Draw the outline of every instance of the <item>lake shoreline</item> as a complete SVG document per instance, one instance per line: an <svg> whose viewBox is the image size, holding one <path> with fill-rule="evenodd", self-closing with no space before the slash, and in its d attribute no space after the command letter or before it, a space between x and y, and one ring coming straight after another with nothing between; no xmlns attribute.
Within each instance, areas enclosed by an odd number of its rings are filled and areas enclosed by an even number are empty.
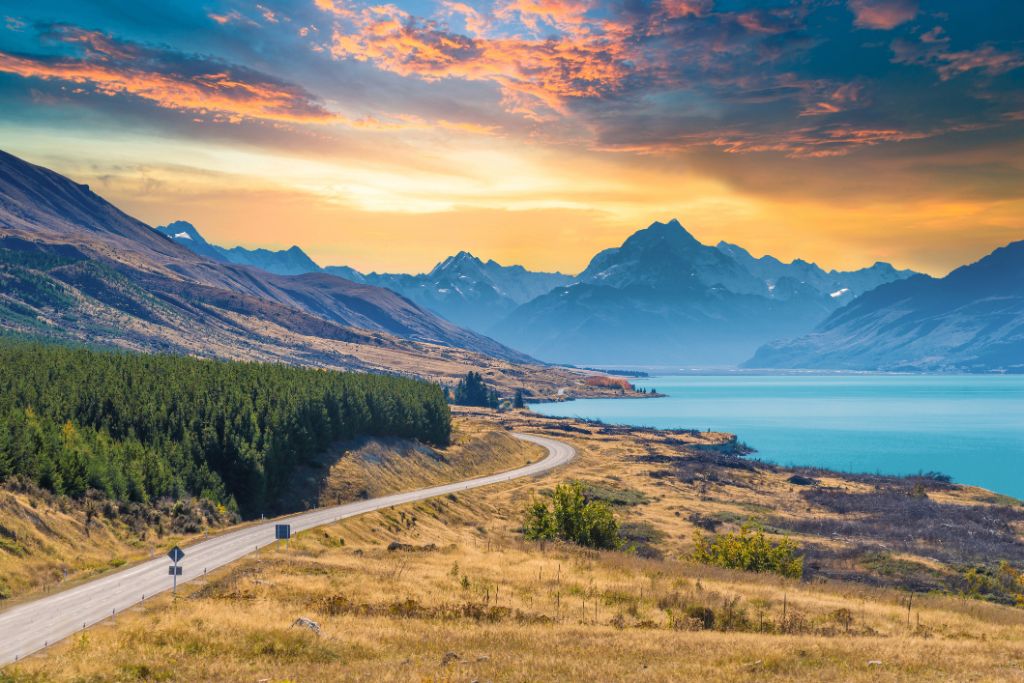
<svg viewBox="0 0 1024 683"><path fill-rule="evenodd" d="M942 473L964 486L974 486L1019 499L1024 498L1024 476L1014 476L1024 455L1024 425L1017 425L1013 416L1024 412L1024 378L1017 375L828 374L788 375L674 375L650 377L636 384L657 391L663 400L633 407L613 399L592 399L571 405L530 404L530 409L540 415L575 418L634 427L730 432L757 451L756 459L782 467L821 469L837 473L909 476L924 473Z"/></svg>

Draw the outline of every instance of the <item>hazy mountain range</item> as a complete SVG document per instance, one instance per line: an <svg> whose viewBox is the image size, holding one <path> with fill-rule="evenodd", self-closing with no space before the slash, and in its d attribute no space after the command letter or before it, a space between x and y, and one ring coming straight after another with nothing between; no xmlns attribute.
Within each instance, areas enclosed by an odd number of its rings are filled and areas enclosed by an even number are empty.
<svg viewBox="0 0 1024 683"><path fill-rule="evenodd" d="M811 333L794 340L773 343L761 348L745 365L757 368L813 368L908 371L989 371L1024 372L1024 240L999 249L975 263L958 268L940 280L923 275L880 286L835 312Z"/></svg>
<svg viewBox="0 0 1024 683"><path fill-rule="evenodd" d="M458 253L424 274L361 273L347 266L320 267L297 246L283 251L223 247L208 243L194 227L182 220L154 230L119 210L83 186L48 170L0 152L0 329L140 349L355 367L391 368L397 353L412 365L454 359L448 348L513 363L532 363L531 358L580 364L658 365L911 370L1020 371L1024 368L1023 246L1016 242L939 280L881 263L855 271L828 271L800 259L787 264L768 255L757 259L738 245L702 245L675 220L654 224L631 235L621 246L599 252L581 274L538 273Z"/></svg>
<svg viewBox="0 0 1024 683"><path fill-rule="evenodd" d="M288 277L236 263L236 259L280 263L270 252L222 250L204 243L209 256L179 246L183 240L200 244L199 234L179 226L172 239L120 211L87 188L49 170L0 151L0 328L21 333L145 350L163 350L203 355L322 364L338 367L388 366L383 359L414 358L424 368L428 357L437 361L461 358L447 347L515 363L530 363L531 359L482 335L457 326L389 290L317 272Z"/></svg>
<svg viewBox="0 0 1024 683"><path fill-rule="evenodd" d="M437 264L430 272L415 275L396 273L362 273L348 266L319 266L297 246L277 251L236 247L229 249L208 243L193 225L185 221L177 221L155 229L198 254L225 262L255 266L273 273L292 275L317 272L327 273L358 283L384 287L401 295L459 325L483 332L502 319L516 307L558 286L572 281L572 277L558 273L531 272L520 266L503 266L492 260L484 262L467 252L463 251Z"/></svg>
<svg viewBox="0 0 1024 683"><path fill-rule="evenodd" d="M828 272L801 260L788 265L770 257L755 259L741 248L723 243L716 247L701 244L675 220L656 223L630 236L620 247L600 251L572 285L559 288L520 307L491 332L495 338L548 360L639 365L732 366L746 360L762 343L806 333L858 292L913 274L882 263L855 272Z"/></svg>
<svg viewBox="0 0 1024 683"><path fill-rule="evenodd" d="M208 244L190 224L180 221L157 229L190 249L232 262L254 264L277 273L326 272L358 282L386 287L458 324L473 329L544 360L566 363L642 365L656 363L727 366L741 363L765 342L807 333L841 305L880 284L913 275L882 263L855 272L826 271L801 259L788 264L769 256L757 259L740 247L722 242L716 247L701 244L675 220L653 225L632 235L621 247L601 251L579 276L532 272L520 266L503 266L462 251L422 274L361 273L346 266L320 267L297 247L279 251L226 249Z"/></svg>
<svg viewBox="0 0 1024 683"><path fill-rule="evenodd" d="M158 226L156 230L199 255L221 262L253 266L272 273L282 275L298 275L322 270L296 245L287 250L275 251L264 249L249 250L242 247L225 248L208 243L193 225L185 221L176 221L165 226Z"/></svg>

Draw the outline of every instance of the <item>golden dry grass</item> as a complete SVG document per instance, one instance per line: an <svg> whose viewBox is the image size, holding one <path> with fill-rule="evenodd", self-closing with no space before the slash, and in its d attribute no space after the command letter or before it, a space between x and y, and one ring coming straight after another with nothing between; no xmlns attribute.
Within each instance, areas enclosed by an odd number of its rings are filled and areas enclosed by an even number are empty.
<svg viewBox="0 0 1024 683"><path fill-rule="evenodd" d="M366 515L302 534L288 550L265 551L188 586L174 603L167 595L119 617L117 625L97 628L6 670L12 680L437 681L507 680L770 681L1024 681L1024 610L944 595L915 595L908 611L907 592L838 581L799 581L713 568L685 561L693 528L684 512L811 515L784 472L757 471L754 482L700 478L688 483L649 476L662 463L648 456L694 457L693 447L728 447L727 434L674 435L624 432L518 414L460 410L460 434L476 434L461 447L468 451L495 427L508 426L564 437L580 448L580 456L566 468L533 480L517 481ZM644 502L617 508L623 521L653 525L665 536L656 545L668 559L643 559L634 555L523 542L517 531L523 507L537 492L569 477L642 495ZM940 495L963 504L982 505L985 493L972 489L953 489ZM686 611L695 605L713 610L717 620L714 630L704 630ZM305 616L321 624L321 636L291 624ZM836 475L831 484L856 489L865 485Z"/></svg>
<svg viewBox="0 0 1024 683"><path fill-rule="evenodd" d="M166 544L184 543L198 535L168 532L159 535L157 524L144 523L133 527L131 521L103 513L106 505L92 501L79 503L52 496L39 491L29 493L0 488L0 588L0 592L18 599L54 590L79 580L85 580L135 561L147 558ZM167 524L169 515L158 512L153 515L158 523ZM0 601L0 606L7 606L10 601Z"/></svg>
<svg viewBox="0 0 1024 683"><path fill-rule="evenodd" d="M119 504L102 500L73 501L38 490L28 492L0 488L0 594L20 600L55 590L147 558L174 544L186 544L208 532L216 533L228 528L198 516L203 528L199 533L174 533L173 505L168 503L155 510L136 510L132 519L118 514ZM455 426L452 445L445 449L436 449L397 439L361 439L356 444L340 443L321 456L317 466L298 471L288 512L316 505L331 505L515 468L542 456L543 448L520 442L493 425L460 421Z"/></svg>
<svg viewBox="0 0 1024 683"><path fill-rule="evenodd" d="M290 551L270 551L214 575L203 585L192 584L175 603L166 596L119 618L115 627L101 627L8 670L11 680L331 681L336 680L643 680L774 681L807 680L883 681L954 680L1002 681L1020 679L1024 656L1024 621L1020 611L937 596L919 598L908 627L906 607L897 593L847 586L808 584L672 562L644 560L619 553L593 553L571 548L522 544L492 529L486 533L454 522L481 501L467 499L435 506L425 503L304 534ZM736 599L753 620L761 608L765 622L780 622L784 597L790 620L799 615L800 633L788 634L680 630L671 625L671 610L684 594L715 605ZM366 539L460 541L426 550L390 551ZM320 637L292 623L301 616L316 620L322 629ZM834 617L844 607L853 614L849 630ZM396 531L397 516L421 521Z"/></svg>

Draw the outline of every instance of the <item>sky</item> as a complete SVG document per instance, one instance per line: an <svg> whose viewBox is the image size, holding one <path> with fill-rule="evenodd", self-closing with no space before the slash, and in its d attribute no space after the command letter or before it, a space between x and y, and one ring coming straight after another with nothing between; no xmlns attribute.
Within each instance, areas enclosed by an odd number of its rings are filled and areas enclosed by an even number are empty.
<svg viewBox="0 0 1024 683"><path fill-rule="evenodd" d="M881 260L939 275L1024 235L1024 7L1020 0L510 0L401 0L385 5L361 0L229 1L0 1L0 148L70 176L151 225L188 219L213 243L282 249L297 243L322 265L349 265L364 271L420 272L459 250L535 269L580 272L594 254L656 220L678 219L703 243L736 242L756 255L810 259L828 268L857 268Z"/></svg>

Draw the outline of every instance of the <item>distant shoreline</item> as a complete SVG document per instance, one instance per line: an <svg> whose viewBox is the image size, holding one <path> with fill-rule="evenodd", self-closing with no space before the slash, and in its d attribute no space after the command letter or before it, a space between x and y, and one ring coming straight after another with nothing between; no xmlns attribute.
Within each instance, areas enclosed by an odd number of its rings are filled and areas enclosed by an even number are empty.
<svg viewBox="0 0 1024 683"><path fill-rule="evenodd" d="M755 374L747 372L729 374L658 375L640 382L668 401L641 407L624 403L581 404L559 408L530 407L538 416L575 418L611 426L711 430L733 433L758 451L757 458L782 467L815 468L842 473L908 476L918 472L942 472L959 484L983 488L1024 500L1024 477L1007 474L1005 457L1019 459L1024 430L1014 416L1023 409L1018 375L873 373Z"/></svg>

